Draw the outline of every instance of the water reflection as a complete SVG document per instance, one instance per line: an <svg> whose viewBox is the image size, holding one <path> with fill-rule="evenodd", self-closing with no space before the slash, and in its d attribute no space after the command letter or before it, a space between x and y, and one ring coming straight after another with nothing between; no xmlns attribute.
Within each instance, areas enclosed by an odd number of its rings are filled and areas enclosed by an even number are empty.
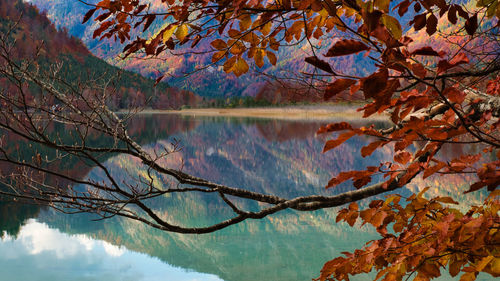
<svg viewBox="0 0 500 281"><path fill-rule="evenodd" d="M258 221L248 221L209 235L181 235L162 232L129 220L117 218L94 223L88 215L67 216L44 209L38 215L34 212L19 217L17 224L21 225L25 217L35 216L40 223L31 221L13 238L16 228L9 226L11 230L2 244L20 241L24 231L34 224L45 231L34 231L29 244L32 250L21 252L34 270L44 276L63 270L55 266L58 255L65 255L74 276L102 280L113 274L125 280L141 280L143 274L147 280L156 280L156 269L163 273L163 280L190 280L197 277L181 270L175 271L168 265L212 275L200 275L203 281L216 276L226 281L279 280L308 280L317 276L324 262L346 251L362 246L364 242L377 237L372 228L352 228L344 223L335 223L336 211L332 209L313 212L283 212ZM391 147L385 147L366 158L360 157L359 150L371 140L364 138L353 138L340 147L325 154L320 153L327 136L315 136L315 132L323 123L311 122L217 118L185 118L174 115L141 115L129 123L134 137L149 150L161 149L169 145L173 138L179 139L183 146L182 151L167 158L162 164L177 168L181 162L184 170L195 175L233 186L240 186L256 191L290 197L311 194L334 194L352 189L349 183L327 190L323 188L330 177L341 171L364 168L392 158ZM162 217L187 226L204 225L226 218L232 212L216 199L199 194L155 198L151 203ZM101 160L115 176L124 181L130 180L130 175L144 174L145 168L135 159L122 155L109 155ZM105 178L97 168L77 166L70 172L99 181ZM456 189L436 188L436 194L457 193ZM4 267L6 274L14 275L19 269L14 261L11 269ZM248 209L258 208L258 205L242 201L237 203ZM37 233L53 233L52 238L36 238ZM92 143L108 141L93 135ZM454 179L454 188L467 180ZM441 188L443 180L430 179L437 182L436 186ZM352 280L370 280L367 275ZM477 202L481 202L481 195L476 195ZM6 255L0 254L0 259L7 259ZM62 132L64 128L53 128ZM65 163L67 168L73 163Z"/></svg>
<svg viewBox="0 0 500 281"><path fill-rule="evenodd" d="M51 228L46 224L31 219L22 227L16 237L5 235L0 242L0 280L110 280L142 280L146 281L161 280L173 280L188 281L207 280L222 280L213 275L190 272L178 267L174 267L147 255L130 251L122 247L113 245L107 242L92 239L85 235L70 235Z"/></svg>

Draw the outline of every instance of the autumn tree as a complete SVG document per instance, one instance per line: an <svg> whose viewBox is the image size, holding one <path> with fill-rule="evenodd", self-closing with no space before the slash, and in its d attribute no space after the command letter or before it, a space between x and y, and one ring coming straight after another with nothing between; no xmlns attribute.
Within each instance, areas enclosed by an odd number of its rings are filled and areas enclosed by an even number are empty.
<svg viewBox="0 0 500 281"><path fill-rule="evenodd" d="M17 165L21 172L3 178L27 186L27 192L3 192L7 195L37 199L63 211L77 210L97 213L105 218L116 215L131 218L163 230L184 233L205 233L215 231L248 219L259 219L285 209L308 211L350 204L338 213L337 221L344 220L353 227L357 221L375 226L382 239L369 242L364 248L327 262L320 274L319 280L344 280L353 275L374 270L385 280L402 280L406 275L422 281L440 276L443 268L453 277L462 272L462 280L474 280L481 271L497 277L500 273L498 186L500 182L500 120L500 93L498 25L500 6L498 0L482 0L465 5L442 0L362 1L303 0L295 1L226 0L222 1L163 0L152 5L148 1L126 0L104 0L90 6L82 22L94 19L98 24L93 36L102 40L109 38L125 43L123 58L133 55L156 56L177 49L211 55L211 64L222 66L224 71L239 76L249 71L251 65L261 68L267 63L278 64L278 51L296 45L307 47L311 54L303 59L311 67L301 74L309 86L321 92L326 100L341 94L362 94L366 105L359 109L366 119L377 113L386 114L392 123L388 128L356 127L345 122L330 124L317 130L319 134L334 134L334 138L325 143L325 153L354 136L369 136L374 140L359 151L364 158L385 145L394 149L393 161L359 171L346 171L334 176L325 186L330 189L350 179L356 190L333 196L307 196L288 199L215 183L163 166L159 160L175 152L177 147L159 154L146 151L129 136L122 117L116 115L100 102L105 96L82 97L78 89L53 87L44 76L9 58L8 40L3 40L1 74L18 82L17 94L2 93L3 108L0 123L4 129L29 141L51 147L93 163L106 173L108 182L75 179L45 166L45 160L35 151L32 163L15 158L2 146L3 160ZM204 192L220 197L234 213L233 217L210 226L190 227L172 224L157 215L146 200L166 193ZM435 174L473 174L477 176L466 192L486 191L490 193L484 204L463 212L451 206L455 201L448 197L426 198L423 192L407 197L392 194L385 200L374 200L366 210L360 210L357 201L400 189L419 176L427 178ZM122 185L101 165L94 154L123 153L139 158L153 172L169 176L181 185L167 188L159 186L154 177L139 179L138 184ZM45 120L66 120L79 135L70 143L49 138L39 124L43 120L26 109L42 111ZM63 113L55 113L44 107L28 104L21 96L25 82L35 84L49 96L55 97L67 110ZM361 52L372 67L370 74L362 75L335 68L335 58L354 55ZM461 145L478 144L483 147L481 153L456 155L453 159L444 159L440 152L444 145ZM85 191L45 184L42 177L31 177L34 171L88 186ZM113 146L89 146L87 131L96 131L114 139ZM243 210L235 202L236 197L263 203L258 211ZM74 102L82 98L92 110L79 108ZM373 184L373 179L383 179Z"/></svg>

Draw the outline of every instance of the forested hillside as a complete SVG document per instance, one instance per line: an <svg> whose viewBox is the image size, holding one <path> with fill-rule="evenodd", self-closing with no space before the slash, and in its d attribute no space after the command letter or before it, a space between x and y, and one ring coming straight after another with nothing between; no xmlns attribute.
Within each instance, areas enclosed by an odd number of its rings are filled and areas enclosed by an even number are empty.
<svg viewBox="0 0 500 281"><path fill-rule="evenodd" d="M167 54L163 54L153 59L142 56L136 56L123 59L120 55L125 45L118 40L94 37L94 30L98 27L97 22L90 20L84 24L81 23L85 14L91 7L85 5L78 1L56 0L51 1L41 0L28 0L45 11L58 27L66 27L72 35L80 37L93 54L118 67L136 72L148 77L156 78L162 75L166 75L163 81L167 81L171 85L184 89L193 91L206 97L251 96L257 96L272 102L303 101L315 102L321 100L302 85L296 83L297 73L313 72L314 68L304 62L304 57L311 54L310 45L304 40L292 43L293 47L282 48L276 52L277 62L274 66L270 61L264 59L264 66L258 70L254 65L250 65L250 72L239 77L225 73L221 65L211 65L213 46L203 40L198 43L196 52L191 51L188 44L178 47ZM373 65L369 58L362 55L330 58L337 71L351 75L365 75L374 71ZM455 47L458 43L454 37L446 38L438 35L428 36L425 30L415 31L409 26L401 26L405 30L409 30L415 41L424 44L430 44L437 49L444 50ZM319 54L324 54L329 46L336 40L334 35L330 40L323 41L312 38L313 43L321 48L315 51ZM459 25L453 25L441 20L438 24L438 30L443 33L450 34L457 30ZM151 35L166 26L153 22L151 26L145 33ZM155 11L161 9L161 0L151 0L150 10ZM409 21L417 12L413 10L403 16ZM276 78L281 78L281 83L271 82ZM341 99L356 99L356 97L345 96ZM471 1L467 8L474 9ZM132 37L140 34L133 31ZM480 47L482 42L473 43ZM190 74L189 78L184 78L186 73ZM300 82L304 82L303 76L299 78ZM89 1L90 4L98 1Z"/></svg>
<svg viewBox="0 0 500 281"><path fill-rule="evenodd" d="M94 83L108 84L106 88L110 93L107 103L113 109L125 109L132 106L149 107L157 109L166 109L179 108L184 105L194 105L202 100L193 93L174 88L165 83L160 83L155 86L155 81L130 71L122 70L93 55L78 37L71 36L65 28L57 29L53 23L48 19L45 13L40 13L37 7L20 0L16 1L0 0L0 29L2 33L9 34L9 39L14 44L12 55L18 59L35 60L34 69L39 67L40 71L51 72L64 81L70 81L75 84ZM27 98L37 102L38 92L28 87L27 91ZM0 77L0 82L3 88L7 90L12 87L5 78Z"/></svg>
<svg viewBox="0 0 500 281"><path fill-rule="evenodd" d="M134 71L149 77L155 78L162 74L173 75L173 77L165 77L163 81L167 81L171 85L188 90L207 97L254 96L259 95L271 101L318 101L322 100L305 91L303 85L294 84L295 74L304 71L313 71L313 68L305 64L303 56L309 51L306 42L302 42L294 47L277 53L278 63L273 66L269 61L265 61L264 67L258 70L254 69L246 75L238 77L224 72L222 66L215 65L204 67L211 64L212 53L199 54L213 49L209 42L202 41L196 46L199 50L195 52L188 52L190 46L186 45L174 50L170 54L151 59L145 59L141 57L130 57L124 60L119 56L125 45L111 39L96 40L100 38L93 38L96 23L91 20L84 24L81 24L84 14L91 8L77 1L59 0L50 1L42 0L29 0L42 10L47 11L48 16L59 28L66 27L71 34L80 37L92 53L108 62L121 68ZM373 70L370 65L359 56L348 57L336 59L336 64L340 69L352 71L358 74L366 74ZM153 33L163 27L154 23L147 33ZM151 9L159 9L161 0L152 0ZM292 93L292 97L283 97L284 92L289 92L290 88L297 89ZM268 83L277 77L284 78L280 84ZM183 77L185 73L191 73L188 78ZM323 42L324 47L328 47L328 42Z"/></svg>

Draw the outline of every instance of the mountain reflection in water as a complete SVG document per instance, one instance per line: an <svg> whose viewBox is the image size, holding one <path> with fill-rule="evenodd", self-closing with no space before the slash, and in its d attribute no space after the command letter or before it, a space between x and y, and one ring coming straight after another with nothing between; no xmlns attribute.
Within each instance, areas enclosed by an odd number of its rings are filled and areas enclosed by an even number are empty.
<svg viewBox="0 0 500 281"><path fill-rule="evenodd" d="M19 272L38 277L25 280L112 280L108 276L122 280L217 280L215 276L226 281L277 280L310 280L318 275L323 263L345 251L350 251L377 237L375 231L369 227L353 228L344 223L335 223L336 209L307 212L286 211L257 221L248 221L211 234L203 235L184 235L162 232L133 221L117 218L96 222L88 215L65 215L49 210L24 211L16 210L17 225L1 221L1 229L5 230L0 259L4 265L13 260L8 254L18 247L26 265L22 268L14 262L0 270L0 281ZM325 191L324 186L330 177L341 171L364 168L393 158L389 145L377 151L370 157L362 158L358 151L371 140L364 138L353 138L340 147L325 154L320 153L325 140L332 136L315 136L315 131L325 123L252 119L216 118L187 118L176 115L139 115L129 125L133 136L149 150L166 148L174 138L180 140L183 150L164 159L163 164L176 168L182 162L184 171L221 183L290 198L310 194L335 194L352 189L349 183ZM184 194L155 199L150 202L160 215L174 222L189 226L204 225L227 218L231 213L220 201L202 194ZM135 159L122 155L110 155L103 163L117 177L124 181L131 180L130 175L142 174L147 170ZM100 180L105 178L97 168L82 169L80 165L75 171L75 175ZM452 178L453 189L440 188L433 192L457 194L455 188L466 183L466 178ZM58 257L70 254L66 266L56 267ZM242 201L236 203L249 209L259 208L258 204ZM470 202L481 202L483 195L474 193ZM0 205L3 216L13 212ZM370 276L359 276L353 280L368 280ZM22 228L23 221L34 216L36 221L30 220ZM64 279L66 273L72 274L72 278ZM92 141L99 142L99 135ZM31 231L36 227L41 231ZM197 275L193 271L206 274ZM162 279L154 279L163 274ZM407 194L409 190L399 191Z"/></svg>

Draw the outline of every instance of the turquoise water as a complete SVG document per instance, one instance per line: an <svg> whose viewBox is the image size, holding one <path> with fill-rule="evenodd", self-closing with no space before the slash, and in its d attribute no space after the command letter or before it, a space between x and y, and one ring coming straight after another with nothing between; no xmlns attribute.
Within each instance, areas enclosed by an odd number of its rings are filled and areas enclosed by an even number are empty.
<svg viewBox="0 0 500 281"><path fill-rule="evenodd" d="M3 232L0 248L0 280L224 280L228 281L263 280L309 280L318 276L323 263L345 251L351 251L377 236L372 228L349 227L346 223L335 223L336 209L321 210L314 212L282 212L258 221L247 221L212 234L200 235L182 235L163 232L133 221L117 218L96 222L91 215L64 215L50 209L1 203L0 208L0 228ZM173 167L182 162L186 172L229 185L243 187L256 191L290 197L311 194L333 194L352 189L348 184L325 191L324 186L330 177L343 170L363 168L391 158L390 148L378 151L368 158L362 158L358 152L369 140L365 138L352 139L337 149L325 154L320 153L326 137L313 134L322 123L312 122L218 118L184 118L173 115L144 115L136 118L130 125L132 135L145 147L150 150L168 146L173 139L179 140L184 149L165 160L164 164ZM152 203L158 213L172 221L191 226L204 225L227 218L231 213L217 199L198 194L160 198ZM146 169L135 160L125 155L110 155L101 162L118 178L126 182ZM96 168L79 166L70 172L80 177L103 180L102 172ZM457 193L444 185L439 189L443 194ZM250 209L260 207L247 202L237 202ZM370 280L369 276L358 276L352 280ZM465 180L453 179L453 188ZM468 200L480 202L481 194Z"/></svg>

